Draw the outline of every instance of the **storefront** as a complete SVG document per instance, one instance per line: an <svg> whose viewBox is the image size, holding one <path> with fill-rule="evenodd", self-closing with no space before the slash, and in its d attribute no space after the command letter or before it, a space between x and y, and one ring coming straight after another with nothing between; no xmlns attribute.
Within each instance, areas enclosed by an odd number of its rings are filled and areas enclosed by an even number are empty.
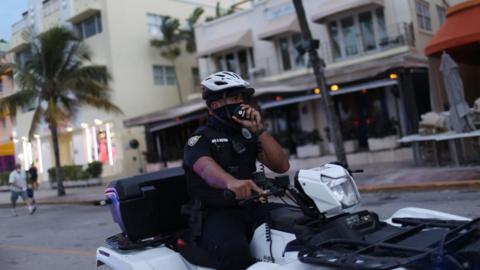
<svg viewBox="0 0 480 270"><path fill-rule="evenodd" d="M13 170L15 166L15 159L14 154L15 156L14 149L14 145L12 141L1 144L0 145L0 172L3 172Z"/></svg>

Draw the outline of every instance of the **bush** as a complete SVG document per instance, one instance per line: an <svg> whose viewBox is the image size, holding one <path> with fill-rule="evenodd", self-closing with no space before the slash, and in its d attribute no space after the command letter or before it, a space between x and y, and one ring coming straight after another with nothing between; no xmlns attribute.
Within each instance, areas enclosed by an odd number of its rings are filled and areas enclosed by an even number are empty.
<svg viewBox="0 0 480 270"><path fill-rule="evenodd" d="M0 186L4 185L8 185L8 181L10 172L0 172Z"/></svg>
<svg viewBox="0 0 480 270"><path fill-rule="evenodd" d="M103 165L101 162L95 161L88 164L86 171L90 177L91 176L92 178L96 178L100 177L103 171Z"/></svg>
<svg viewBox="0 0 480 270"><path fill-rule="evenodd" d="M101 175L103 170L102 163L97 161L88 164L86 169L84 171L82 165L66 165L61 167L61 172L65 181L85 180L91 178L97 178ZM55 167L51 167L53 168L48 169L48 173L50 182L56 182L55 175Z"/></svg>

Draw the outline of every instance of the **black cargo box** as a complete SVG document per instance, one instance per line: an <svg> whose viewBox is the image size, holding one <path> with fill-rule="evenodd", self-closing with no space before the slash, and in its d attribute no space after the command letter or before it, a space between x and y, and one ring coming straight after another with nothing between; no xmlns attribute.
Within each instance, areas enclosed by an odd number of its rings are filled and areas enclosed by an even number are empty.
<svg viewBox="0 0 480 270"><path fill-rule="evenodd" d="M123 232L130 240L134 241L168 233L174 231L183 229L187 227L187 218L181 215L181 206L189 201L186 189L186 183L183 169L178 167L140 175L114 181L110 183L105 191L106 197L112 201L110 207L114 221L118 223Z"/></svg>

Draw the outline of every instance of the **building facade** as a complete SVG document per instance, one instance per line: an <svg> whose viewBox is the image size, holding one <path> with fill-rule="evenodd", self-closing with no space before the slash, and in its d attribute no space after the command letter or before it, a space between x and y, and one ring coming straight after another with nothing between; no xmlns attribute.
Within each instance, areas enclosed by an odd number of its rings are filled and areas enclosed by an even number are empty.
<svg viewBox="0 0 480 270"><path fill-rule="evenodd" d="M13 124L13 120L8 113L4 115L0 115L0 172L4 172L6 171L13 170L15 161L14 143L12 139ZM7 71L0 75L0 99L5 96L9 95L13 92L12 73L9 71ZM8 54L9 46L7 42L0 40L0 63L7 63L12 61L12 55Z"/></svg>
<svg viewBox="0 0 480 270"><path fill-rule="evenodd" d="M235 71L251 81L256 90L256 100L263 113L268 129L290 153L299 156L311 155L311 150L302 146L315 145L316 154L332 152L329 136L328 125L320 99L322 91L330 91L339 117L346 148L349 152L362 150L371 151L396 147L396 139L400 136L416 132L420 115L430 110L428 78L428 62L423 50L445 19L445 11L447 7L461 1L414 0L303 0L306 16L314 39L320 40L318 52L325 64L325 73L329 89L318 89L306 54L301 53L302 41L299 25L292 2L288 0L253 1L252 7L218 19L197 25L196 30L200 77L222 70ZM151 144L149 151L155 154L165 162L179 157L175 153L180 152L184 133L188 133L201 123L207 111L199 100L173 110L163 111L127 120L126 125L145 125L147 140ZM172 138L171 134L179 134L178 139Z"/></svg>
<svg viewBox="0 0 480 270"><path fill-rule="evenodd" d="M256 89L260 106L264 111L270 131L284 142L290 152L296 152L299 145L310 143L304 141L308 134L315 131L324 142L329 142L328 125L319 99L322 91L329 91L333 98L345 141L350 142L346 150L377 150L372 139L416 133L420 115L430 110L428 79L428 62L424 52L425 46L444 21L446 8L457 1L398 0L392 1L375 0L365 1L353 0L331 1L303 1L308 22L314 38L320 42L318 51L325 64L325 73L329 89L317 89L312 69L309 65L307 56L299 53L302 41L297 18L291 1L272 1L258 1L254 7L219 20L199 25L196 30L199 53L199 67L201 76L220 70L232 70L251 80Z"/></svg>
<svg viewBox="0 0 480 270"><path fill-rule="evenodd" d="M122 109L124 115L112 115L86 107L82 109L76 117L60 128L60 156L62 164L86 164L94 160L98 160L104 163L104 176L130 175L141 172L145 149L143 127L125 129L122 122L125 118L132 117L179 104L180 100L187 101L194 92L194 82L198 81L196 57L182 49L182 54L173 62L162 57L158 48L150 46L153 39L162 39L161 24L163 16L170 16L178 19L185 26L187 18L197 6L188 1L150 0L29 0L29 8L23 15L23 19L12 26L11 52L15 53L20 61L28 60L29 49L25 34L38 35L56 25L64 25L76 30L79 35L90 48L93 55L92 63L105 65L113 77L109 85L112 89L112 102ZM35 137L37 141L28 142L27 138L33 113L29 108L24 108L17 116L14 139L18 142L17 155L27 167L33 162L38 163L39 170L43 172L55 165L48 128L44 125L40 127ZM203 6L206 15L214 13L214 1L203 0L198 3L212 3ZM140 146L136 149L132 148L132 141L138 141Z"/></svg>

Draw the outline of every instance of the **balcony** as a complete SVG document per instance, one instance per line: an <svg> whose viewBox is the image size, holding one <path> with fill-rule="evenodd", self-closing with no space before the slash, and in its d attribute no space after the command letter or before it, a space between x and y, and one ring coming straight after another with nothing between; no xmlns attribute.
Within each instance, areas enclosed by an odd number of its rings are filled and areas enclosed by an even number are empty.
<svg viewBox="0 0 480 270"><path fill-rule="evenodd" d="M13 52L17 52L22 50L25 49L28 43L25 39L26 38L24 33L28 30L28 22L29 18L27 14L22 18L23 19L12 25L12 30L11 49L9 49Z"/></svg>
<svg viewBox="0 0 480 270"><path fill-rule="evenodd" d="M74 0L73 3L73 7L71 17L67 20L73 23L75 23L79 22L100 12L101 10L102 4L102 0Z"/></svg>
<svg viewBox="0 0 480 270"><path fill-rule="evenodd" d="M61 9L61 4L62 4L60 0L50 0L48 1L44 1L42 10L43 16L42 28L42 32L46 31L50 29L55 26L57 26L61 24L61 17L60 13Z"/></svg>
<svg viewBox="0 0 480 270"><path fill-rule="evenodd" d="M382 57L386 57L408 49L415 46L415 39L412 25L407 23L397 23L399 24L388 25L382 29L377 29L377 31L366 34L356 28L353 34L345 35L345 32L336 36L330 33L329 42L322 42L322 46L320 49L327 64L334 64L351 60L367 61L371 59Z"/></svg>
<svg viewBox="0 0 480 270"><path fill-rule="evenodd" d="M354 39L347 41L342 37L336 45L327 37L322 38L320 47L318 51L320 57L324 60L327 67L333 69L347 65L366 62L396 55L406 52L415 45L415 41L412 26L406 23L400 23L387 26L383 29L366 38L358 31L353 34ZM290 45L286 51L282 52L278 49L278 43L277 45L276 54L263 57L255 57L255 59L253 67L248 68L248 72L240 72L243 77L250 80L271 81L283 80L303 75L312 74L307 53L302 57L298 57L297 51ZM207 69L207 74L222 70L212 60ZM231 65L238 68L233 71L239 72L240 70L234 59L232 59ZM256 52L255 55L264 55L264 54Z"/></svg>

